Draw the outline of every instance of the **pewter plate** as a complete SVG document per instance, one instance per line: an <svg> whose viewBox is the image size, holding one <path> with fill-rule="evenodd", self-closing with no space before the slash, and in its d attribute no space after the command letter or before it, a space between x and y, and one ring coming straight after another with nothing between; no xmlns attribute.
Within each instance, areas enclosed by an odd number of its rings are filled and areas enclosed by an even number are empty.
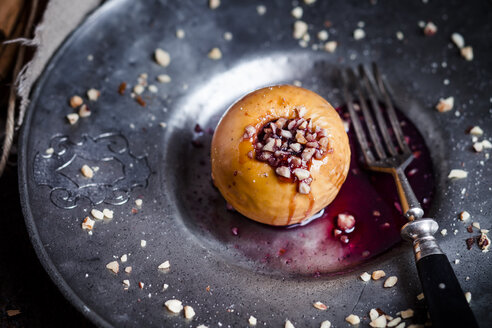
<svg viewBox="0 0 492 328"><path fill-rule="evenodd" d="M348 325L343 320L350 312L365 317L371 308L378 307L390 314L412 307L418 311L413 322L425 323L425 306L414 297L421 292L409 244L401 244L360 266L338 274L315 277L262 268L240 255L218 235L203 233L188 209L196 200L186 196L190 186L204 178L199 168L207 165L206 151L202 163L194 161L197 150L192 147L194 124L213 129L221 114L235 99L255 88L296 80L327 98L335 107L342 105L334 68L377 61L393 87L399 106L425 137L434 163L436 190L430 213L449 234L437 238L451 260L460 259L455 269L464 290L473 293L472 309L483 326L492 320L489 308L492 283L487 274L491 268L490 254L465 248L466 225L456 220L458 212L466 209L483 228L490 228L492 167L484 155L471 152L471 138L465 132L469 126L480 125L488 138L492 132L492 71L492 44L483 37L492 33L490 2L478 1L465 5L457 1L423 3L380 1L375 5L353 1L318 1L312 6L304 5L304 20L310 24L311 42L304 49L292 37L291 2L224 1L217 10L210 10L205 1L134 1L124 0L105 3L70 36L50 62L35 88L20 140L20 191L26 223L35 249L43 265L65 296L98 326L111 327L197 326L202 323L212 327L246 326L249 315L257 316L260 326L280 327L288 317L297 327L316 327L324 320L329 320L337 327ZM121 81L134 86L140 73L147 73L152 84L158 74L170 74L172 83L158 85L158 93L144 93L145 107L139 106L129 94L119 95L117 91ZM102 91L98 102L88 102L92 115L71 126L64 116L73 111L68 105L69 97L93 87ZM81 222L91 208L113 208L114 219L97 222L92 236L81 230ZM382 282L363 283L357 278L361 272L382 269L400 279L393 289L382 289ZM173 297L193 306L198 314L192 321L167 313L162 304ZM330 39L340 42L335 54L312 50L312 45L319 43L314 35L330 20ZM448 39L451 33L459 31L474 48L475 60L466 63ZM439 97L456 96L455 111L439 115L433 108ZM171 65L165 69L156 65L151 56L157 46L171 52ZM440 29L433 37L424 37L416 22L431 19ZM90 183L80 176L79 169L84 163L100 168ZM449 169L465 167L470 177L459 181L447 181ZM104 265L126 253L129 261L121 263L118 276L108 271ZM361 20L365 23L366 39L356 42L351 35ZM224 57L217 62L206 58L211 47L219 47ZM156 267L165 260L171 260L171 271L159 272ZM321 301L330 306L327 311L316 310L311 303ZM237 216L221 207L216 209L228 220ZM186 31L184 40L175 37L177 27ZM259 16L256 6L264 3L267 13ZM400 29L406 38L399 42L394 35ZM130 290L123 290L123 279L130 279ZM144 206L136 208L134 200L142 197ZM224 40L223 33L230 31L234 39ZM123 273L124 266L133 266L131 274ZM49 156L45 152L50 146L55 152ZM163 293L162 284L170 287Z"/></svg>

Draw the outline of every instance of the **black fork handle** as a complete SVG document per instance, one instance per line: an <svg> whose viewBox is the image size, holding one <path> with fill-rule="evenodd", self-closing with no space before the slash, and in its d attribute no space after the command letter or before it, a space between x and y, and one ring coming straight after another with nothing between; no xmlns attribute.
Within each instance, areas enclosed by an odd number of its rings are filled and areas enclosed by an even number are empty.
<svg viewBox="0 0 492 328"><path fill-rule="evenodd" d="M445 254L432 254L417 260L417 267L418 273L422 286L432 323L432 327L461 327L474 328L479 326L464 295L463 291Z"/></svg>

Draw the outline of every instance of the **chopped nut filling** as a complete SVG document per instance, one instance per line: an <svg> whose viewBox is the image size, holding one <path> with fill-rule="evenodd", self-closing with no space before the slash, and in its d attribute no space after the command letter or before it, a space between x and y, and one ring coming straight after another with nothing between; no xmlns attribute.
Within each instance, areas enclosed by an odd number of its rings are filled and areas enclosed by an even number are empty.
<svg viewBox="0 0 492 328"><path fill-rule="evenodd" d="M459 169L452 169L449 174L448 177L448 179L461 179L466 178L468 174L467 171L466 171Z"/></svg>
<svg viewBox="0 0 492 328"><path fill-rule="evenodd" d="M127 267L126 266L124 270L126 274L127 272L128 274L132 272L132 267L130 266Z"/></svg>
<svg viewBox="0 0 492 328"><path fill-rule="evenodd" d="M436 106L436 109L440 112L446 112L452 110L454 106L454 97L449 97L447 98L441 98Z"/></svg>
<svg viewBox="0 0 492 328"><path fill-rule="evenodd" d="M75 95L70 98L70 105L72 108L76 108L83 104L83 100L80 96L76 95Z"/></svg>
<svg viewBox="0 0 492 328"><path fill-rule="evenodd" d="M183 306L181 301L174 299L173 299L165 302L165 305L168 310L173 313L179 313L183 310Z"/></svg>
<svg viewBox="0 0 492 328"><path fill-rule="evenodd" d="M87 230L92 230L94 225L95 221L90 218L91 217L87 217L83 220L82 225L82 229Z"/></svg>
<svg viewBox="0 0 492 328"><path fill-rule="evenodd" d="M113 272L117 274L119 271L119 263L117 261L113 261L109 263L106 266L107 269L112 271Z"/></svg>
<svg viewBox="0 0 492 328"><path fill-rule="evenodd" d="M170 262L168 261L166 261L162 263L158 266L158 269L163 270L168 270L170 267Z"/></svg>
<svg viewBox="0 0 492 328"><path fill-rule="evenodd" d="M382 270L377 270L372 273L372 279L374 280L378 280L386 275L384 271Z"/></svg>
<svg viewBox="0 0 492 328"><path fill-rule="evenodd" d="M97 101L100 95L100 91L96 89L92 88L87 91L87 96L89 100L93 101Z"/></svg>
<svg viewBox="0 0 492 328"><path fill-rule="evenodd" d="M384 287L386 288L390 288L396 285L398 278L395 276L390 276L389 279L388 277L384 283Z"/></svg>
<svg viewBox="0 0 492 328"><path fill-rule="evenodd" d="M92 178L94 174L93 170L87 165L83 165L81 169L81 172L84 177L88 178Z"/></svg>
<svg viewBox="0 0 492 328"><path fill-rule="evenodd" d="M349 324L354 325L358 325L360 323L360 319L357 315L351 314L350 315L345 318L345 319Z"/></svg>
<svg viewBox="0 0 492 328"><path fill-rule="evenodd" d="M365 282L369 281L371 279L371 275L369 273L365 272L364 273L360 275L360 279Z"/></svg>
<svg viewBox="0 0 492 328"><path fill-rule="evenodd" d="M323 311L328 309L328 307L323 303L318 301L314 303L313 302L313 306L317 309L320 310L324 310Z"/></svg>
<svg viewBox="0 0 492 328"><path fill-rule="evenodd" d="M123 263L127 262L128 258L127 254L123 254L120 258L120 261Z"/></svg>
<svg viewBox="0 0 492 328"><path fill-rule="evenodd" d="M327 136L327 131L318 127L313 127L312 120L301 117L305 114L305 109L302 108L298 110L299 117L293 119L279 118L264 125L262 129L258 132L254 126L248 126L245 128L244 139L250 139L254 142L255 154L250 154L250 158L254 157L258 160L267 163L275 169L275 173L282 179L292 182L299 182L298 187L298 192L302 194L310 194L312 178L309 170L313 159L320 160L327 154L333 151L329 146L329 140Z"/></svg>
<svg viewBox="0 0 492 328"><path fill-rule="evenodd" d="M160 65L164 67L166 67L170 64L171 58L169 54L169 53L162 49L158 48L157 48L154 53L154 55L156 62Z"/></svg>
<svg viewBox="0 0 492 328"><path fill-rule="evenodd" d="M478 240L478 245L482 250L483 252L487 252L490 246L490 240L486 233L481 233L481 234Z"/></svg>
<svg viewBox="0 0 492 328"><path fill-rule="evenodd" d="M184 315L186 319L192 319L195 315L196 314L192 306L187 305L185 306L184 307Z"/></svg>
<svg viewBox="0 0 492 328"><path fill-rule="evenodd" d="M378 318L380 314L379 313L376 309L371 309L369 312L369 317L371 321L372 321Z"/></svg>
<svg viewBox="0 0 492 328"><path fill-rule="evenodd" d="M254 326L258 325L257 324L257 320L254 316L250 316L248 320L249 325Z"/></svg>
<svg viewBox="0 0 492 328"><path fill-rule="evenodd" d="M383 315L382 315L377 318L371 321L370 324L371 327L380 328L385 328L387 323L387 320L385 316Z"/></svg>

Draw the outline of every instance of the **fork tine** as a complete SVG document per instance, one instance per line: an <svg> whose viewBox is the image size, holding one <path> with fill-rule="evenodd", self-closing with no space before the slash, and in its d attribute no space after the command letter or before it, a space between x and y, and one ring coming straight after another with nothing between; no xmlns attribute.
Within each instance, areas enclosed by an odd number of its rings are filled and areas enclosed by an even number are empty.
<svg viewBox="0 0 492 328"><path fill-rule="evenodd" d="M376 63L373 63L373 68L374 76L379 87L380 92L385 102L388 114L389 119L396 137L398 144L404 153L412 153L408 145L405 141L405 139L398 120L389 92L385 86L385 84L387 85L383 79Z"/></svg>
<svg viewBox="0 0 492 328"><path fill-rule="evenodd" d="M368 145L367 138L360 121L358 116L354 109L352 97L348 89L348 83L347 78L344 72L341 69L339 72L342 82L343 86L343 93L353 125L355 130L356 136L358 140L362 150L364 158L366 163L370 163L374 162L374 157Z"/></svg>
<svg viewBox="0 0 492 328"><path fill-rule="evenodd" d="M375 113L379 128L385 142L386 148L392 156L396 156L397 152L389 134L386 122L381 109L379 105L375 91L376 89L370 78L363 65L359 65L359 69L360 75L363 80L365 84L366 88L374 113Z"/></svg>
<svg viewBox="0 0 492 328"><path fill-rule="evenodd" d="M374 121L370 112L366 101L363 94L361 86L359 82L359 79L355 73L350 67L346 70L348 71L356 86L359 98L359 102L363 113L363 116L367 124L366 124L375 149L380 159L386 158L386 154L382 146Z"/></svg>

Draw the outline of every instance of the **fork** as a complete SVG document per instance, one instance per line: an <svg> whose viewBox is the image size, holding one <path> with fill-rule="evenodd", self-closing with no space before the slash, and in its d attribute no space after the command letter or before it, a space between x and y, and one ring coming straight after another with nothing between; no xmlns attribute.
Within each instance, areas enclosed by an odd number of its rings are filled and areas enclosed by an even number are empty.
<svg viewBox="0 0 492 328"><path fill-rule="evenodd" d="M388 173L392 175L396 184L403 212L410 221L401 228L401 236L406 240L412 241L418 273L422 286L433 327L479 327L447 257L442 251L433 235L439 229L436 221L430 218L423 218L424 212L405 175L405 168L410 164L414 157L406 141L397 118L388 83L382 77L376 64L373 62L373 77L364 66L359 65L358 74L351 68L339 72L343 85L343 93L360 148L364 159L364 165L370 170ZM356 111L354 98L360 106L369 136L369 140ZM396 143L392 139L389 128L393 133ZM390 128L386 122L385 113L390 123ZM355 90L355 98L351 94L350 90ZM385 110L379 105L384 102Z"/></svg>

